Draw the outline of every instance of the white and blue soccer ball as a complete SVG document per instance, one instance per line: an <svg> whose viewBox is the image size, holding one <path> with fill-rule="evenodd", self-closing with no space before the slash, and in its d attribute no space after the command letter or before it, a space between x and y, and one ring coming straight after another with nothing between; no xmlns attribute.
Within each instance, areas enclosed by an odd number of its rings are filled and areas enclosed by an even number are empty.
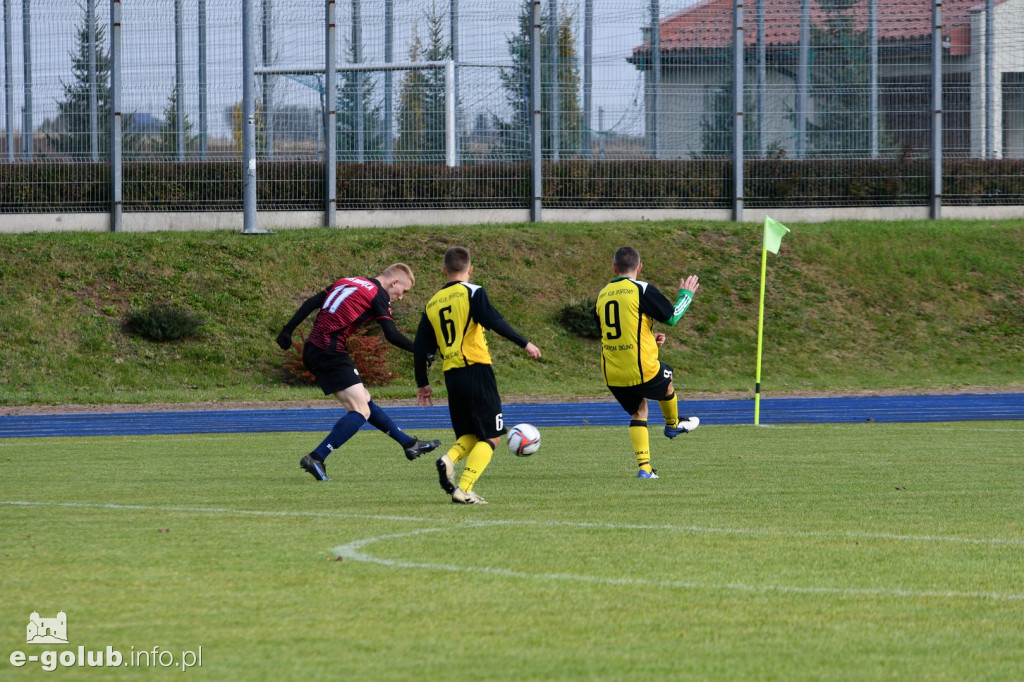
<svg viewBox="0 0 1024 682"><path fill-rule="evenodd" d="M523 457L532 455L538 451L541 443L541 436L537 428L530 424L522 423L511 428L509 432L507 441L509 449L513 454Z"/></svg>

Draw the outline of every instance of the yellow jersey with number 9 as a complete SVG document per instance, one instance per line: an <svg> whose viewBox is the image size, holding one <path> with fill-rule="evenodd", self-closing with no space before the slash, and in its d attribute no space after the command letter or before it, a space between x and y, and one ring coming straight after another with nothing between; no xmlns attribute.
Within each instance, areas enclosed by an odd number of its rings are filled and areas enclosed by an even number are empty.
<svg viewBox="0 0 1024 682"><path fill-rule="evenodd" d="M654 318L644 310L649 306L642 305L641 300L649 295L664 296L648 283L621 277L612 281L603 288L597 297L596 312L600 322L602 347L602 370L606 386L632 386L644 383L656 377L660 370L659 352L652 329Z"/></svg>
<svg viewBox="0 0 1024 682"><path fill-rule="evenodd" d="M442 367L443 371L467 366L471 364L492 364L484 332L484 328L476 321L471 313L473 295L481 288L477 285L464 282L453 282L441 289L431 297L425 308L425 314L433 330L443 361Z"/></svg>

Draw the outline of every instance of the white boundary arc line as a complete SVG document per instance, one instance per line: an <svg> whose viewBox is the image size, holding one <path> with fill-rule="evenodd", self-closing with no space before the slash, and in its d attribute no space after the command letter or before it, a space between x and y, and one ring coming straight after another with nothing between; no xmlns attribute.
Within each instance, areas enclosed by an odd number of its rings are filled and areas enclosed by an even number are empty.
<svg viewBox="0 0 1024 682"><path fill-rule="evenodd" d="M928 590L924 591L898 589L777 585L769 584L757 585L742 583L704 583L695 581L638 579L634 578L608 578L596 576L562 573L533 573L493 567L417 562L379 558L361 550L368 545L381 542L458 529L477 528L496 525L510 525L506 522L470 522L451 527L433 527L360 539L336 547L331 551L339 558L397 568L486 574L509 578L575 582L632 587L655 587L712 591L721 590L763 593L816 594L848 596L881 596L888 597L980 599L1000 601L1024 601L1024 594L1011 593ZM577 525L566 523L561 525Z"/></svg>
<svg viewBox="0 0 1024 682"><path fill-rule="evenodd" d="M401 568L480 573L515 578L571 581L594 584L776 593L856 595L925 598L963 598L1005 601L1024 601L1024 594L1012 593L950 591L933 590L923 591L877 588L759 585L739 583L703 583L691 581L652 580L630 578L616 578L558 573L532 573L500 568L414 562L379 558L361 551L364 546L380 542L457 529L520 525L601 528L613 530L656 530L690 533L752 535L787 537L840 537L905 541L1024 546L1024 540L993 538L977 538L946 536L920 536L883 533L787 531L641 524L519 520L495 520L491 521L471 521L449 526L434 526L400 533L375 536L356 540L336 547L331 551L337 556L351 560ZM0 505L30 507L44 507L199 514L294 518L341 518L423 523L445 523L437 519L407 516L361 514L338 512L311 512L280 510L248 510L217 507L192 507L128 504L0 500Z"/></svg>

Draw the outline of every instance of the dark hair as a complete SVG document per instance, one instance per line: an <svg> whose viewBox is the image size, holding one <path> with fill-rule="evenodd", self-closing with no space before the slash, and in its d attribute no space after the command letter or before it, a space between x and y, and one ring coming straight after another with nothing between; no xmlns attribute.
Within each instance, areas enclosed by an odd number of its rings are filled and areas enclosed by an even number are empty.
<svg viewBox="0 0 1024 682"><path fill-rule="evenodd" d="M456 246L448 248L444 256L444 267L450 273L460 273L466 271L469 267L471 263L470 254L469 250L463 247Z"/></svg>
<svg viewBox="0 0 1024 682"><path fill-rule="evenodd" d="M631 246L623 246L616 251L613 260L613 267L617 273L631 272L637 269L641 262L639 253L637 249Z"/></svg>

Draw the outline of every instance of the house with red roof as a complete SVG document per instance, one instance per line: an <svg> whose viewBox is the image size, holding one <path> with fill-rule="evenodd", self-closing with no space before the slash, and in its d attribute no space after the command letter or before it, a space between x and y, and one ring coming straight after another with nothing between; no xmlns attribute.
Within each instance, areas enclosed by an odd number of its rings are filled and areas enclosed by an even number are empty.
<svg viewBox="0 0 1024 682"><path fill-rule="evenodd" d="M744 5L744 107L745 153L749 155L850 157L929 153L933 111L931 91L932 0L809 0L806 49L801 49L801 0L747 0ZM702 0L662 20L659 25L660 87L655 94L651 27L643 28L643 41L627 60L645 75L646 125L649 145L660 159L731 155L733 91L734 0ZM997 0L994 10L993 92L990 99L986 83L985 6L984 0L942 0L943 155L947 157L1024 157L1024 0ZM877 30L875 42L870 40L870 2L874 3ZM876 54L877 76L872 83L871 54ZM992 135L986 136L988 121L994 121Z"/></svg>

